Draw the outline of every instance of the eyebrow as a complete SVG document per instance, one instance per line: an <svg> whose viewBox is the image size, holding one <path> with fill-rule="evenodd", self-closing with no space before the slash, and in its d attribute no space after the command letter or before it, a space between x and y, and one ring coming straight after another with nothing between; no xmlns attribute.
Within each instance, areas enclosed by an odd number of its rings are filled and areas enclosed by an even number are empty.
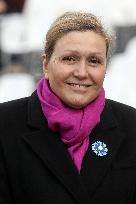
<svg viewBox="0 0 136 204"><path fill-rule="evenodd" d="M80 54L80 52L76 50L72 49L68 50L64 50L64 52L72 52L78 54ZM99 55L104 54L101 52L96 52L94 51L93 53L93 51L88 54Z"/></svg>

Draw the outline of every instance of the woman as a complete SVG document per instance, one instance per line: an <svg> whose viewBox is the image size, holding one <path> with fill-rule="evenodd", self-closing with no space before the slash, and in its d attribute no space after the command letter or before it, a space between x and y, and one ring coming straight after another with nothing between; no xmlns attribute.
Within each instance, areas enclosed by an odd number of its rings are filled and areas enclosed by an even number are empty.
<svg viewBox="0 0 136 204"><path fill-rule="evenodd" d="M43 61L44 78L40 80L37 86L37 90L29 97L6 103L0 105L0 114L1 118L0 127L0 204L24 204L28 203L37 204L95 204L132 204L136 203L136 141L136 130L135 126L136 118L136 110L120 103L105 99L103 85L109 53L112 43L112 39L105 29L100 21L93 15L89 13L71 12L66 12L54 22L47 33Z"/></svg>

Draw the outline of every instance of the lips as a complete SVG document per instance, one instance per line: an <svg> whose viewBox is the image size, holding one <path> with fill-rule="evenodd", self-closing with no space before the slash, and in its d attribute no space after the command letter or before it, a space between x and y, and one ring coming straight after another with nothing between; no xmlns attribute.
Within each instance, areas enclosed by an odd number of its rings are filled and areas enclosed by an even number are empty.
<svg viewBox="0 0 136 204"><path fill-rule="evenodd" d="M87 87L85 88L92 86L88 84L76 83L66 83L71 86L80 88L81 87Z"/></svg>

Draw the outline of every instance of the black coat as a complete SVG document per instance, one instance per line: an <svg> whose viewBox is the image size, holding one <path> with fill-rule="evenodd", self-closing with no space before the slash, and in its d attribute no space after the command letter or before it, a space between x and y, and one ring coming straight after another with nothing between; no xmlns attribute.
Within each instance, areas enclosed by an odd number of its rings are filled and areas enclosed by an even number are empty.
<svg viewBox="0 0 136 204"><path fill-rule="evenodd" d="M39 101L35 92L31 97L26 98L6 103L0 105L0 204L136 204L136 110L130 107L110 100L106 100L106 105L101 117L101 121L90 136L90 146L84 159L81 173L79 176L71 158L67 152L65 145L61 141L58 134L48 129L47 122L43 115ZM103 157L99 157L92 151L91 144L97 141L101 141L107 144L108 150L109 150L107 155Z"/></svg>

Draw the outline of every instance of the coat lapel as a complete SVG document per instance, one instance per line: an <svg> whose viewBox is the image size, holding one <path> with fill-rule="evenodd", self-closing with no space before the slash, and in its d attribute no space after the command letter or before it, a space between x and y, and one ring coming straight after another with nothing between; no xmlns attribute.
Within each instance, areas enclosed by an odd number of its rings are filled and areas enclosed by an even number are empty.
<svg viewBox="0 0 136 204"><path fill-rule="evenodd" d="M53 133L52 131L48 129L47 122L42 113L41 109L40 104L37 98L36 93L35 93L31 96L30 101L28 107L28 125L31 126L31 131L28 132L24 134L22 138L23 142L27 143L27 145L44 164L45 168L47 168L58 178L61 183L73 197L77 202L81 204L85 202L86 204L90 202L89 201L87 193L83 184L81 181L75 166L74 165L71 159L66 150L66 148L64 144L60 141L59 136L57 133Z"/></svg>
<svg viewBox="0 0 136 204"><path fill-rule="evenodd" d="M98 188L98 187L102 182L109 170L117 152L125 136L125 133L121 131L115 117L114 116L111 105L109 101L107 101L105 109L101 117L101 122L94 130L90 137L90 146L84 160L83 167L81 173L86 184L89 192L90 196L95 194L95 192ZM93 151L92 148L92 143L99 141L100 141L105 143L108 149L107 155L101 157L96 155Z"/></svg>

